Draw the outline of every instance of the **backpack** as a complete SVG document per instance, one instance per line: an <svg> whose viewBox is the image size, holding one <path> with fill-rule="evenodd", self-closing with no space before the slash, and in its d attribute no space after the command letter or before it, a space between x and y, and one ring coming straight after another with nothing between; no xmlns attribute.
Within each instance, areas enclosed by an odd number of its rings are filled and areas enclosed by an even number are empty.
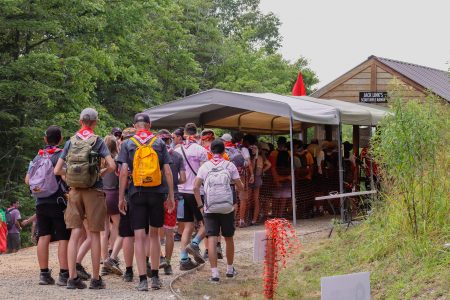
<svg viewBox="0 0 450 300"><path fill-rule="evenodd" d="M227 154L229 157L229 161L231 161L236 167L239 170L245 167L245 160L240 150L234 147L229 147L231 148L225 148L225 150Z"/></svg>
<svg viewBox="0 0 450 300"><path fill-rule="evenodd" d="M291 159L288 151L284 150L278 152L276 164L277 173L281 176L287 176L291 175Z"/></svg>
<svg viewBox="0 0 450 300"><path fill-rule="evenodd" d="M15 220L14 220L12 215L11 212L17 208L14 208L6 210L6 219L7 229L10 230L12 229L15 224Z"/></svg>
<svg viewBox="0 0 450 300"><path fill-rule="evenodd" d="M67 157L66 182L70 187L81 188L89 188L94 186L99 176L99 161L100 163L99 154L93 148L97 141L97 136L94 135L85 140L81 139L76 136L70 137L71 145L68 151Z"/></svg>
<svg viewBox="0 0 450 300"><path fill-rule="evenodd" d="M154 187L158 186L162 184L162 173L160 168L159 159L156 151L151 147L157 139L155 136L148 144L140 144L136 138L132 137L131 139L137 146L136 152L135 152L133 160L133 166L132 177L134 186L149 187Z"/></svg>
<svg viewBox="0 0 450 300"><path fill-rule="evenodd" d="M207 162L203 165L209 169L204 182L205 200L205 206L207 213L227 214L233 211L233 192L231 186L231 177L230 173L226 168L227 165L224 167L220 166L216 166L211 162ZM222 164L228 164L231 163L226 161Z"/></svg>
<svg viewBox="0 0 450 300"><path fill-rule="evenodd" d="M54 167L52 162L50 158L52 156L45 152L44 155L38 158L32 165L29 172L29 185L32 195L38 198L45 198L50 196L56 193L59 189L59 185L56 178L54 174Z"/></svg>

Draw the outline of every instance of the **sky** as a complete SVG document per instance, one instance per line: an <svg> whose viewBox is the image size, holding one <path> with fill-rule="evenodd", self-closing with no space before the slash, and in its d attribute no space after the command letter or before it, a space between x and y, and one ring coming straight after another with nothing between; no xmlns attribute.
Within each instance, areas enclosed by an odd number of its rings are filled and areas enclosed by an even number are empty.
<svg viewBox="0 0 450 300"><path fill-rule="evenodd" d="M282 23L280 30L283 39L280 51L286 59L294 60L302 56L309 60L311 69L315 71L321 82L315 87L320 88L356 66L372 55L394 59L448 71L450 67L450 0L301 0L261 0L260 8L264 12L273 12L279 17Z"/></svg>

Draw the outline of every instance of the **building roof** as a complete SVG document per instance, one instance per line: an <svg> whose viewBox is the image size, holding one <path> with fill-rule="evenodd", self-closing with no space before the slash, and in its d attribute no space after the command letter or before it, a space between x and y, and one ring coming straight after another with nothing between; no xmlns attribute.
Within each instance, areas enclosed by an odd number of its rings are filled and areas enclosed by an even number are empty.
<svg viewBox="0 0 450 300"><path fill-rule="evenodd" d="M382 63L386 65L427 89L431 91L437 95L449 101L450 101L450 81L449 72L428 67L405 62L380 57L372 56L377 60Z"/></svg>

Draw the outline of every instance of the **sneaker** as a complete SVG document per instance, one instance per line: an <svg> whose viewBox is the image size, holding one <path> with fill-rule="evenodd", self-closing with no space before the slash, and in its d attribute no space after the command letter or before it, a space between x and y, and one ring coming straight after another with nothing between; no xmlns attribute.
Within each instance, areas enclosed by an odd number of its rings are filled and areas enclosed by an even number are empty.
<svg viewBox="0 0 450 300"><path fill-rule="evenodd" d="M111 273L109 271L106 267L102 266L100 272L100 274L101 276L105 276Z"/></svg>
<svg viewBox="0 0 450 300"><path fill-rule="evenodd" d="M123 280L126 282L132 282L133 280L134 275L133 272L127 273L126 271L123 276Z"/></svg>
<svg viewBox="0 0 450 300"><path fill-rule="evenodd" d="M209 280L210 282L214 284L218 284L220 282L220 278L218 277L211 277Z"/></svg>
<svg viewBox="0 0 450 300"><path fill-rule="evenodd" d="M144 280L140 281L137 287L137 290L140 291L148 291L148 284L147 280Z"/></svg>
<svg viewBox="0 0 450 300"><path fill-rule="evenodd" d="M205 249L203 256L203 258L205 261L209 259L208 250L209 249Z"/></svg>
<svg viewBox="0 0 450 300"><path fill-rule="evenodd" d="M217 258L219 259L223 259L223 253L221 245L217 245Z"/></svg>
<svg viewBox="0 0 450 300"><path fill-rule="evenodd" d="M168 264L165 258L166 257L160 257L160 262L159 269L161 269L165 268Z"/></svg>
<svg viewBox="0 0 450 300"><path fill-rule="evenodd" d="M87 287L85 283L80 279L82 278L78 278L76 279L68 279L67 284L67 289L85 289Z"/></svg>
<svg viewBox="0 0 450 300"><path fill-rule="evenodd" d="M162 283L159 277L154 276L154 277L151 278L151 288L154 290L158 290L162 288Z"/></svg>
<svg viewBox="0 0 450 300"><path fill-rule="evenodd" d="M186 247L186 251L193 256L195 261L200 264L206 263L202 256L200 250L199 246L195 244L191 243Z"/></svg>
<svg viewBox="0 0 450 300"><path fill-rule="evenodd" d="M228 278L232 278L236 277L238 273L237 272L235 268L233 266L233 270L231 272L227 271L226 273L226 277Z"/></svg>
<svg viewBox="0 0 450 300"><path fill-rule="evenodd" d="M171 265L167 264L164 268L164 274L167 275L172 275L173 273L173 271Z"/></svg>
<svg viewBox="0 0 450 300"><path fill-rule="evenodd" d="M174 234L174 241L178 241L177 242L181 241L181 239L182 235L177 232Z"/></svg>
<svg viewBox="0 0 450 300"><path fill-rule="evenodd" d="M67 286L67 282L69 278L69 273L67 272L63 272L65 273L59 273L57 282L55 283L59 286Z"/></svg>
<svg viewBox="0 0 450 300"><path fill-rule="evenodd" d="M93 278L91 279L89 289L105 289L106 286L104 282L101 277L100 275L98 280L97 280Z"/></svg>
<svg viewBox="0 0 450 300"><path fill-rule="evenodd" d="M55 284L55 280L52 278L51 274L51 270L47 271L49 272L40 272L39 281L39 285L51 285Z"/></svg>
<svg viewBox="0 0 450 300"><path fill-rule="evenodd" d="M197 267L198 265L198 264L194 262L189 258L188 259L180 261L180 269L181 271L185 271L193 269Z"/></svg>
<svg viewBox="0 0 450 300"><path fill-rule="evenodd" d="M77 264L76 266L77 276L82 280L89 280L91 278L91 274L87 273L87 272L84 267L80 264Z"/></svg>
<svg viewBox="0 0 450 300"><path fill-rule="evenodd" d="M119 263L115 260L111 258L108 258L104 263L104 267L101 269L105 268L108 272L121 276L123 275L123 273L119 266Z"/></svg>
<svg viewBox="0 0 450 300"><path fill-rule="evenodd" d="M146 271L147 275L147 277L151 278L152 277L151 274L151 267L150 263L147 263Z"/></svg>

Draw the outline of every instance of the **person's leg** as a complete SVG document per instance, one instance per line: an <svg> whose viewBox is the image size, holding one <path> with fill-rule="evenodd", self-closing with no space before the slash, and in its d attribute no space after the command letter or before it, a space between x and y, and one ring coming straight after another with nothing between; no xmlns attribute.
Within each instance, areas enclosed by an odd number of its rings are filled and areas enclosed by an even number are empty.
<svg viewBox="0 0 450 300"><path fill-rule="evenodd" d="M164 228L165 236L165 257L168 264L170 265L170 262L173 254L174 244L174 229Z"/></svg>
<svg viewBox="0 0 450 300"><path fill-rule="evenodd" d="M240 201L239 204L239 226L241 227L245 226L245 222L247 211L247 206L249 193L246 189L245 191L241 191L239 194Z"/></svg>
<svg viewBox="0 0 450 300"><path fill-rule="evenodd" d="M110 225L110 237L109 239L112 246L111 248L114 249L117 237L119 236L118 234L118 230L119 226L120 216L119 214L115 214L110 216L112 222Z"/></svg>
<svg viewBox="0 0 450 300"><path fill-rule="evenodd" d="M110 225L110 219L108 215L107 215L104 221L104 226L105 230L100 232L101 238L101 255L104 262L109 256L108 250L109 248Z"/></svg>
<svg viewBox="0 0 450 300"><path fill-rule="evenodd" d="M90 232L91 238L91 250L92 270L92 278L98 280L99 278L100 261L101 253L101 249L100 232L96 231L92 231Z"/></svg>
<svg viewBox="0 0 450 300"><path fill-rule="evenodd" d="M67 257L68 261L69 277L70 279L74 279L77 278L77 274L76 267L77 259L78 241L81 234L82 229L80 228L73 228L71 231L71 235L70 239L68 243Z"/></svg>
<svg viewBox="0 0 450 300"><path fill-rule="evenodd" d="M234 252L235 250L234 245L234 241L233 237L225 237L226 249L227 266L232 266L234 262Z"/></svg>
<svg viewBox="0 0 450 300"><path fill-rule="evenodd" d="M146 276L146 248L145 246L147 239L145 232L145 229L137 229L139 230L134 230L134 249L135 255L138 271L139 276Z"/></svg>
<svg viewBox="0 0 450 300"><path fill-rule="evenodd" d="M91 237L90 233L87 229L87 223L85 220L84 224L84 228L79 230L81 230L80 235L80 241L83 236L85 236L84 240L79 246L77 258L76 260L77 264L82 264L83 259L91 248Z"/></svg>
<svg viewBox="0 0 450 300"><path fill-rule="evenodd" d="M216 243L217 245L218 237L216 236L208 236L208 241L207 239L208 245L208 255L211 268L212 276L214 278L219 278L219 273L217 267L217 248Z"/></svg>
<svg viewBox="0 0 450 300"><path fill-rule="evenodd" d="M46 269L48 269L49 253L49 246L51 238L51 235L46 235L44 236L40 236L39 239L37 247L37 254L39 266L41 270Z"/></svg>
<svg viewBox="0 0 450 300"><path fill-rule="evenodd" d="M253 197L254 207L253 218L252 223L254 224L258 222L260 210L260 201L259 199L260 189L259 187L255 187L253 191Z"/></svg>
<svg viewBox="0 0 450 300"><path fill-rule="evenodd" d="M125 265L127 268L133 266L134 248L134 237L124 237L123 240L123 252Z"/></svg>
<svg viewBox="0 0 450 300"><path fill-rule="evenodd" d="M58 245L58 259L61 271L62 270L68 270L68 259L67 255L68 245L69 240L59 240Z"/></svg>
<svg viewBox="0 0 450 300"><path fill-rule="evenodd" d="M194 222L182 222L183 224L183 231L181 240L180 245L180 259L183 260L188 258L188 253L187 255L186 248L189 243L190 243L193 231L194 231Z"/></svg>
<svg viewBox="0 0 450 300"><path fill-rule="evenodd" d="M159 232L159 228L154 227L150 227L149 232L149 240L150 258L152 274L152 278L153 276L156 270L156 272L158 272L160 260L160 249L161 249L160 245Z"/></svg>

